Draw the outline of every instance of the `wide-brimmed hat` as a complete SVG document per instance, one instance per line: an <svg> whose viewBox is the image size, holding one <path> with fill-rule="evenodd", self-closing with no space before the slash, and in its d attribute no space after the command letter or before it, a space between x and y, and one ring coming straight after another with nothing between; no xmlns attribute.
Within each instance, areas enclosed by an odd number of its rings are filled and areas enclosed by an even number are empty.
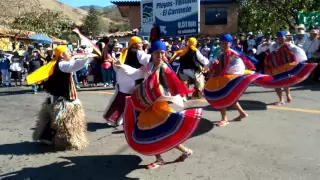
<svg viewBox="0 0 320 180"><path fill-rule="evenodd" d="M302 29L305 30L306 29L304 24L300 24L294 28L298 29Z"/></svg>

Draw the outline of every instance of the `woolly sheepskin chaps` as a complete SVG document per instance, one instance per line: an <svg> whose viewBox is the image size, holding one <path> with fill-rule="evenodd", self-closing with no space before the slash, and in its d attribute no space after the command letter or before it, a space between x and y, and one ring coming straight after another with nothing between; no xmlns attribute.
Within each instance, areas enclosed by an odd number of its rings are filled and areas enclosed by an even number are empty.
<svg viewBox="0 0 320 180"><path fill-rule="evenodd" d="M84 148L88 146L87 129L87 124L85 120L85 116L83 108L80 101L76 99L76 104L74 100L74 102L63 101L52 104L48 104L47 102L43 103L42 107L39 113L36 128L33 134L33 138L35 141L39 141L42 134L46 129L47 124L50 123L50 127L56 131L52 141L52 144L56 150L79 150Z"/></svg>

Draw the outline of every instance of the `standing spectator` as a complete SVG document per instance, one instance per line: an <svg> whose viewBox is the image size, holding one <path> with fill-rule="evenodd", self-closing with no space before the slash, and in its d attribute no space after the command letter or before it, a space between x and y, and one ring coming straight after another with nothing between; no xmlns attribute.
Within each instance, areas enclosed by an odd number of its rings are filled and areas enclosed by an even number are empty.
<svg viewBox="0 0 320 180"><path fill-rule="evenodd" d="M29 59L29 71L28 73L30 74L36 70L40 68L41 65L40 60L41 62L41 58L39 54L38 50L34 49L31 54L30 58ZM32 84L32 88L34 92L34 94L38 94L37 93L39 87L38 84Z"/></svg>
<svg viewBox="0 0 320 180"><path fill-rule="evenodd" d="M144 40L143 43L143 48L142 46L143 50L144 51L146 52L144 53L149 53L149 49L151 49L149 47L150 45L148 41L146 40Z"/></svg>
<svg viewBox="0 0 320 180"><path fill-rule="evenodd" d="M318 38L318 33L316 29L312 29L310 32L310 36L305 42L303 46L303 48L307 55L308 59L311 59L314 52L315 53L317 51L320 45L320 40Z"/></svg>
<svg viewBox="0 0 320 180"><path fill-rule="evenodd" d="M150 38L151 44L156 41L160 39L161 35L161 33L160 29L157 24L154 23L150 33Z"/></svg>
<svg viewBox="0 0 320 180"><path fill-rule="evenodd" d="M8 86L11 87L11 78L9 69L10 67L10 61L9 59L5 57L5 56L1 51L0 56L0 68L2 76L2 86L5 87L6 87L6 83L8 82Z"/></svg>
<svg viewBox="0 0 320 180"><path fill-rule="evenodd" d="M53 52L52 48L47 48L47 50L46 55L47 53L46 59L45 59L47 63L51 61L53 58Z"/></svg>
<svg viewBox="0 0 320 180"><path fill-rule="evenodd" d="M109 53L106 53L104 56L104 61L101 65L101 70L102 76L104 87L112 86L112 59Z"/></svg>
<svg viewBox="0 0 320 180"><path fill-rule="evenodd" d="M32 52L34 48L34 46L30 45L32 46L28 46L28 48L26 52L24 54L24 59L25 67L27 70L28 73L30 71L30 67L29 62L32 55Z"/></svg>
<svg viewBox="0 0 320 180"><path fill-rule="evenodd" d="M254 36L252 32L249 32L248 35L248 40L247 41L248 47L247 51L249 51L255 48L256 48L256 42L254 38Z"/></svg>
<svg viewBox="0 0 320 180"><path fill-rule="evenodd" d="M303 30L299 30L297 33L297 37L295 38L297 38L295 42L295 43L298 47L303 48L303 44L305 43L305 31Z"/></svg>
<svg viewBox="0 0 320 180"><path fill-rule="evenodd" d="M240 43L240 40L239 39L235 37L234 40L233 44L233 48L237 51L243 52L243 47Z"/></svg>
<svg viewBox="0 0 320 180"><path fill-rule="evenodd" d="M19 86L23 85L22 84L22 73L21 73L23 66L23 61L22 57L20 57L17 51L14 51L14 53L12 57L12 64L10 68L10 69L12 72L12 80L13 78L15 82L15 86L18 86L18 83L17 83L19 80Z"/></svg>

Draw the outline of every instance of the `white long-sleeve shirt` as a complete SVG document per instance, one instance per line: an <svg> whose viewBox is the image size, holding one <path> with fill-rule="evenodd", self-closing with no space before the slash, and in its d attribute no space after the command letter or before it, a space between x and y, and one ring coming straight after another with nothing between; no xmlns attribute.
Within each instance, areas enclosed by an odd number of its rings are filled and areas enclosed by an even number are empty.
<svg viewBox="0 0 320 180"><path fill-rule="evenodd" d="M201 54L202 53L198 50L196 53L197 58L198 60L204 67L208 65L209 63L209 62L208 58L207 58Z"/></svg>
<svg viewBox="0 0 320 180"><path fill-rule="evenodd" d="M304 42L303 47L303 49L306 53L308 57L311 57L313 53L317 51L319 49L320 45L320 40L316 39L314 40L310 40L310 38L309 38Z"/></svg>
<svg viewBox="0 0 320 180"><path fill-rule="evenodd" d="M133 89L136 85L135 82L136 80L144 78L144 73L139 70L141 69L137 69L125 64L122 64L120 69L114 68L114 69L116 72L117 83L119 84L119 91L123 93L130 94L131 94ZM145 51L139 50L137 52L137 58L140 64L144 66L148 64L151 58L151 55L144 52Z"/></svg>
<svg viewBox="0 0 320 180"><path fill-rule="evenodd" d="M81 70L85 65L85 64L89 63L94 59L90 58L85 58L83 59L72 59L69 61L60 61L58 65L60 70L63 72L68 73L75 72Z"/></svg>

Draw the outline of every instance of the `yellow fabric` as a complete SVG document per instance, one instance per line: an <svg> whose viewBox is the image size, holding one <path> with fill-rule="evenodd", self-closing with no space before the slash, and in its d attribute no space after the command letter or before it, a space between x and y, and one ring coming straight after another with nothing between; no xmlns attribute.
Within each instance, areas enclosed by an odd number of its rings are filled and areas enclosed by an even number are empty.
<svg viewBox="0 0 320 180"><path fill-rule="evenodd" d="M227 76L223 76L213 77L209 79L205 87L205 89L210 90L208 91L213 90L218 90L222 88L230 81L239 76L241 75L225 75Z"/></svg>
<svg viewBox="0 0 320 180"><path fill-rule="evenodd" d="M254 74L256 72L249 70L245 70L244 73L246 75Z"/></svg>
<svg viewBox="0 0 320 180"><path fill-rule="evenodd" d="M59 59L62 54L68 50L67 46L62 45L58 45L54 50L55 59L51 60L50 62L43 66L38 69L29 75L27 76L26 81L27 79L27 84L29 85L37 83L41 83L44 80L48 78L53 74L54 70L54 68L58 59Z"/></svg>
<svg viewBox="0 0 320 180"><path fill-rule="evenodd" d="M180 57L184 55L188 52L189 49L192 49L194 51L198 51L197 47L196 49L197 43L197 42L196 38L192 37L188 40L188 46L181 50L176 51L175 53Z"/></svg>
<svg viewBox="0 0 320 180"><path fill-rule="evenodd" d="M164 101L159 101L157 102L156 102L144 112L140 113L138 120L138 125L139 129L151 129L156 127L164 123L170 115L171 114L175 112L174 110L170 108L168 102Z"/></svg>
<svg viewBox="0 0 320 180"><path fill-rule="evenodd" d="M134 45L139 43L143 43L142 42L141 38L137 36L132 36L134 37L130 37L132 38L130 39L128 48L124 48L121 53L120 58L121 65L122 64L126 63L125 62L126 57L127 55L128 49L132 47Z"/></svg>
<svg viewBox="0 0 320 180"><path fill-rule="evenodd" d="M295 67L297 64L298 63L294 62L292 63L284 64L284 65L274 68L269 71L265 72L270 75L274 75L288 71Z"/></svg>

